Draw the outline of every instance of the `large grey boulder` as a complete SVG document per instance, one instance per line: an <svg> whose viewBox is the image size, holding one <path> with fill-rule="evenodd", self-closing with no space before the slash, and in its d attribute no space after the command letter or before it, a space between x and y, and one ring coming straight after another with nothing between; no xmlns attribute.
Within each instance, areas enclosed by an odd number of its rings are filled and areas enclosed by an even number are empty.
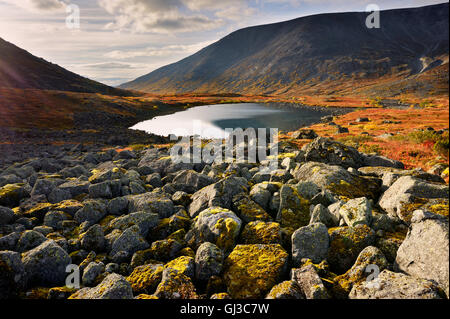
<svg viewBox="0 0 450 319"><path fill-rule="evenodd" d="M309 264L311 265L306 265L300 268L293 268L291 271L291 280L295 281L298 285L303 293L306 297L306 299L328 299L329 295L320 277L317 273L313 265Z"/></svg>
<svg viewBox="0 0 450 319"><path fill-rule="evenodd" d="M140 250L144 250L150 247L147 241L141 236L139 227L135 225L127 229L113 242L110 253L110 256L114 256L120 252L126 252L128 257L131 257L135 252Z"/></svg>
<svg viewBox="0 0 450 319"><path fill-rule="evenodd" d="M239 234L242 224L241 219L233 212L227 209L219 207L213 207L205 210L200 213L192 227L186 235L186 240L190 246L196 248L204 242L210 242L217 245L217 246L225 251L232 249Z"/></svg>
<svg viewBox="0 0 450 319"><path fill-rule="evenodd" d="M133 293L131 285L125 278L118 274L113 273L107 276L97 287L93 288L83 288L68 298L71 299L110 299L114 300L121 299L133 299Z"/></svg>
<svg viewBox="0 0 450 319"><path fill-rule="evenodd" d="M359 198L350 200L340 208L339 213L344 220L348 226L353 227L359 224L364 224L370 226L373 218L372 213L372 206L369 200L365 197Z"/></svg>
<svg viewBox="0 0 450 319"><path fill-rule="evenodd" d="M156 214L148 212L136 212L116 218L109 223L108 229L118 229L124 231L131 226L136 225L139 227L141 236L145 238L149 233L151 229L158 225L159 221L159 216Z"/></svg>
<svg viewBox="0 0 450 319"><path fill-rule="evenodd" d="M16 250L19 252L24 252L32 249L42 244L43 242L47 241L47 239L42 233L32 230L28 230L24 232L23 232L19 239L17 243Z"/></svg>
<svg viewBox="0 0 450 319"><path fill-rule="evenodd" d="M23 264L22 263L20 254L16 252L10 251L0 251L0 300L9 298L15 295L19 291L24 289L26 285L26 278Z"/></svg>
<svg viewBox="0 0 450 319"><path fill-rule="evenodd" d="M400 273L395 273L388 270L384 270L379 275L377 281L364 281L353 286L349 296L350 299L441 299L442 297L439 292L439 288L431 281L417 278Z"/></svg>
<svg viewBox="0 0 450 319"><path fill-rule="evenodd" d="M14 219L15 215L13 210L9 208L0 206L0 225L5 225L11 223Z"/></svg>
<svg viewBox="0 0 450 319"><path fill-rule="evenodd" d="M71 197L76 197L82 194L86 194L89 192L89 188L90 184L89 181L86 181L78 179L76 180L69 181L67 182L62 184L57 187L61 190L68 191L73 196Z"/></svg>
<svg viewBox="0 0 450 319"><path fill-rule="evenodd" d="M66 276L66 267L71 263L71 259L67 252L60 247L54 240L48 240L37 247L27 252L22 255L22 262L24 266L24 269L30 283L37 285L49 286L54 287L64 283Z"/></svg>
<svg viewBox="0 0 450 319"><path fill-rule="evenodd" d="M363 156L355 149L335 141L323 137L319 137L309 144L305 145L302 150L304 153L304 158L306 162L318 162L327 163L333 165L338 165L347 168L351 167L356 168L363 166L364 160Z"/></svg>
<svg viewBox="0 0 450 319"><path fill-rule="evenodd" d="M76 212L74 216L74 220L80 224L87 221L90 225L97 223L105 217L107 213L107 209L105 204L101 201L97 200L89 200L84 202L83 203L83 207Z"/></svg>
<svg viewBox="0 0 450 319"><path fill-rule="evenodd" d="M175 211L173 202L166 194L162 193L150 192L152 193L146 193L139 195L128 196L128 200L129 202L128 207L129 213L144 211L152 212L158 214L160 218L165 218L169 217L174 214Z"/></svg>
<svg viewBox="0 0 450 319"><path fill-rule="evenodd" d="M366 197L374 199L378 198L381 184L381 180L371 177L365 177L352 173L340 166L332 165L316 162L309 162L299 167L294 170L293 174L296 179L300 181L312 182L313 183L323 190L327 190L336 195L351 198L355 198Z"/></svg>
<svg viewBox="0 0 450 319"><path fill-rule="evenodd" d="M397 253L396 263L400 270L412 276L436 281L449 297L449 223L447 218L418 210L414 213L411 226L406 238L400 247Z"/></svg>
<svg viewBox="0 0 450 319"><path fill-rule="evenodd" d="M310 224L317 223L322 223L329 228L335 227L339 225L339 218L335 215L331 213L329 209L321 204L319 204L315 206L314 207L311 214Z"/></svg>
<svg viewBox="0 0 450 319"><path fill-rule="evenodd" d="M302 259L310 259L314 263L319 263L327 257L329 246L329 236L327 227L321 223L316 223L301 228L295 231L292 236L292 258L295 265L300 265Z"/></svg>
<svg viewBox="0 0 450 319"><path fill-rule="evenodd" d="M217 206L229 209L232 209L233 201L234 196L243 192L247 192L248 183L245 178L235 177L228 177L214 184L208 186L193 194L192 198L192 202L189 206L189 213L191 217L196 217L201 212L209 207Z"/></svg>
<svg viewBox="0 0 450 319"><path fill-rule="evenodd" d="M310 203L306 199L299 195L295 187L290 185L282 185L280 192L280 204L276 220L283 227L291 230L292 232L301 227L308 225L311 217L310 214Z"/></svg>
<svg viewBox="0 0 450 319"><path fill-rule="evenodd" d="M80 244L83 249L90 252L91 251L100 252L104 250L105 246L105 238L103 230L101 226L97 224L96 224L91 227L84 233L80 235Z"/></svg>
<svg viewBox="0 0 450 319"><path fill-rule="evenodd" d="M195 260L195 276L198 280L207 281L211 276L218 275L221 273L223 267L224 255L222 251L215 245L209 242L205 242L198 248L196 253Z"/></svg>
<svg viewBox="0 0 450 319"><path fill-rule="evenodd" d="M197 172L193 170L187 170L181 172L175 176L172 182L177 190L183 191L190 194L194 193L203 188L214 183L215 181L214 179L206 175Z"/></svg>
<svg viewBox="0 0 450 319"><path fill-rule="evenodd" d="M402 220L409 223L412 217L413 210L422 209L430 209L435 205L442 204L446 204L448 210L448 205L449 189L448 185L442 184L432 183L410 176L405 176L398 179L381 197L378 204L389 214L392 216L397 216Z"/></svg>

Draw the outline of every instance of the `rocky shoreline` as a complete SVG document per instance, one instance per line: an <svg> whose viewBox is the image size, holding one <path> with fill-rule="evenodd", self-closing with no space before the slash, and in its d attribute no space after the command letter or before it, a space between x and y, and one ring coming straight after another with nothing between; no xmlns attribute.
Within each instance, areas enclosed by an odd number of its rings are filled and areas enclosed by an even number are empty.
<svg viewBox="0 0 450 319"><path fill-rule="evenodd" d="M300 150L293 150L283 142L279 143L278 170L268 173L263 172L264 163L194 164L172 163L168 148L153 147L137 151L105 149L106 141L81 145L48 145L39 149L28 144L22 153L8 153L7 145L2 145L3 155L0 174L0 298L65 299L244 299L249 298L294 299L449 298L448 202L449 188L440 176L417 170L405 170L402 163L379 156L363 154L352 148L320 136ZM67 287L68 265L79 274L80 288ZM164 144L164 138L152 137L151 144ZM121 146L139 141L108 141ZM66 138L54 135L54 140ZM113 136L122 136L117 130Z"/></svg>

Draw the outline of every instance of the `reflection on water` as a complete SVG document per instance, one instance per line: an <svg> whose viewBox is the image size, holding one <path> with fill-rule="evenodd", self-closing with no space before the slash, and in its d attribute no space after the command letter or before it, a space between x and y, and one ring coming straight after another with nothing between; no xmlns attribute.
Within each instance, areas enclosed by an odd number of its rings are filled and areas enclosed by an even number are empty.
<svg viewBox="0 0 450 319"><path fill-rule="evenodd" d="M331 114L331 110L327 109L314 109L306 107L297 108L287 107L282 107L276 104L266 104L247 103L243 104L233 104L209 105L196 107L169 115L156 117L152 119L137 124L131 128L162 136L168 136L172 134L179 136L186 136L199 135L204 138L223 138L227 136L225 129L248 128L276 128L283 131L292 131L310 125L319 121L321 117Z"/></svg>

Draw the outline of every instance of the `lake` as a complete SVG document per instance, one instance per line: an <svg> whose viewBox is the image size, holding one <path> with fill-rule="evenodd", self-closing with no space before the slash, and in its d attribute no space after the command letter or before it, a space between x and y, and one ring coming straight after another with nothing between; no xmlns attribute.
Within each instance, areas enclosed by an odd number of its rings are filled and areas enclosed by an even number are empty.
<svg viewBox="0 0 450 319"><path fill-rule="evenodd" d="M141 122L130 128L140 130L157 135L166 136L173 134L177 136L191 136L198 135L204 138L226 138L228 135L225 129L248 128L276 128L282 131L295 131L302 127L308 126L319 122L322 117L329 115L343 114L349 112L349 109L325 108L313 107L274 103L263 104L255 103L244 103L240 104L231 104L209 105L195 107L169 115L159 116L149 120Z"/></svg>

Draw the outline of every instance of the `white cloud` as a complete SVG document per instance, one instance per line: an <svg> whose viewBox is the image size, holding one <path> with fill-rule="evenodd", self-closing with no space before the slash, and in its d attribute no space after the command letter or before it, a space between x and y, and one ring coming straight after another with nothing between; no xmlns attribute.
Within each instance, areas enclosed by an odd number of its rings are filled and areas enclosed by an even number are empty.
<svg viewBox="0 0 450 319"><path fill-rule="evenodd" d="M159 57L170 56L176 54L180 54L185 55L194 53L211 44L211 41L207 41L199 43L187 45L171 45L160 47L149 47L144 49L138 50L130 50L126 51L116 50L106 53L105 57L118 60L129 59L140 57Z"/></svg>
<svg viewBox="0 0 450 319"><path fill-rule="evenodd" d="M14 5L24 9L28 11L55 11L64 9L66 5L65 1L57 0L0 0L1 2Z"/></svg>

